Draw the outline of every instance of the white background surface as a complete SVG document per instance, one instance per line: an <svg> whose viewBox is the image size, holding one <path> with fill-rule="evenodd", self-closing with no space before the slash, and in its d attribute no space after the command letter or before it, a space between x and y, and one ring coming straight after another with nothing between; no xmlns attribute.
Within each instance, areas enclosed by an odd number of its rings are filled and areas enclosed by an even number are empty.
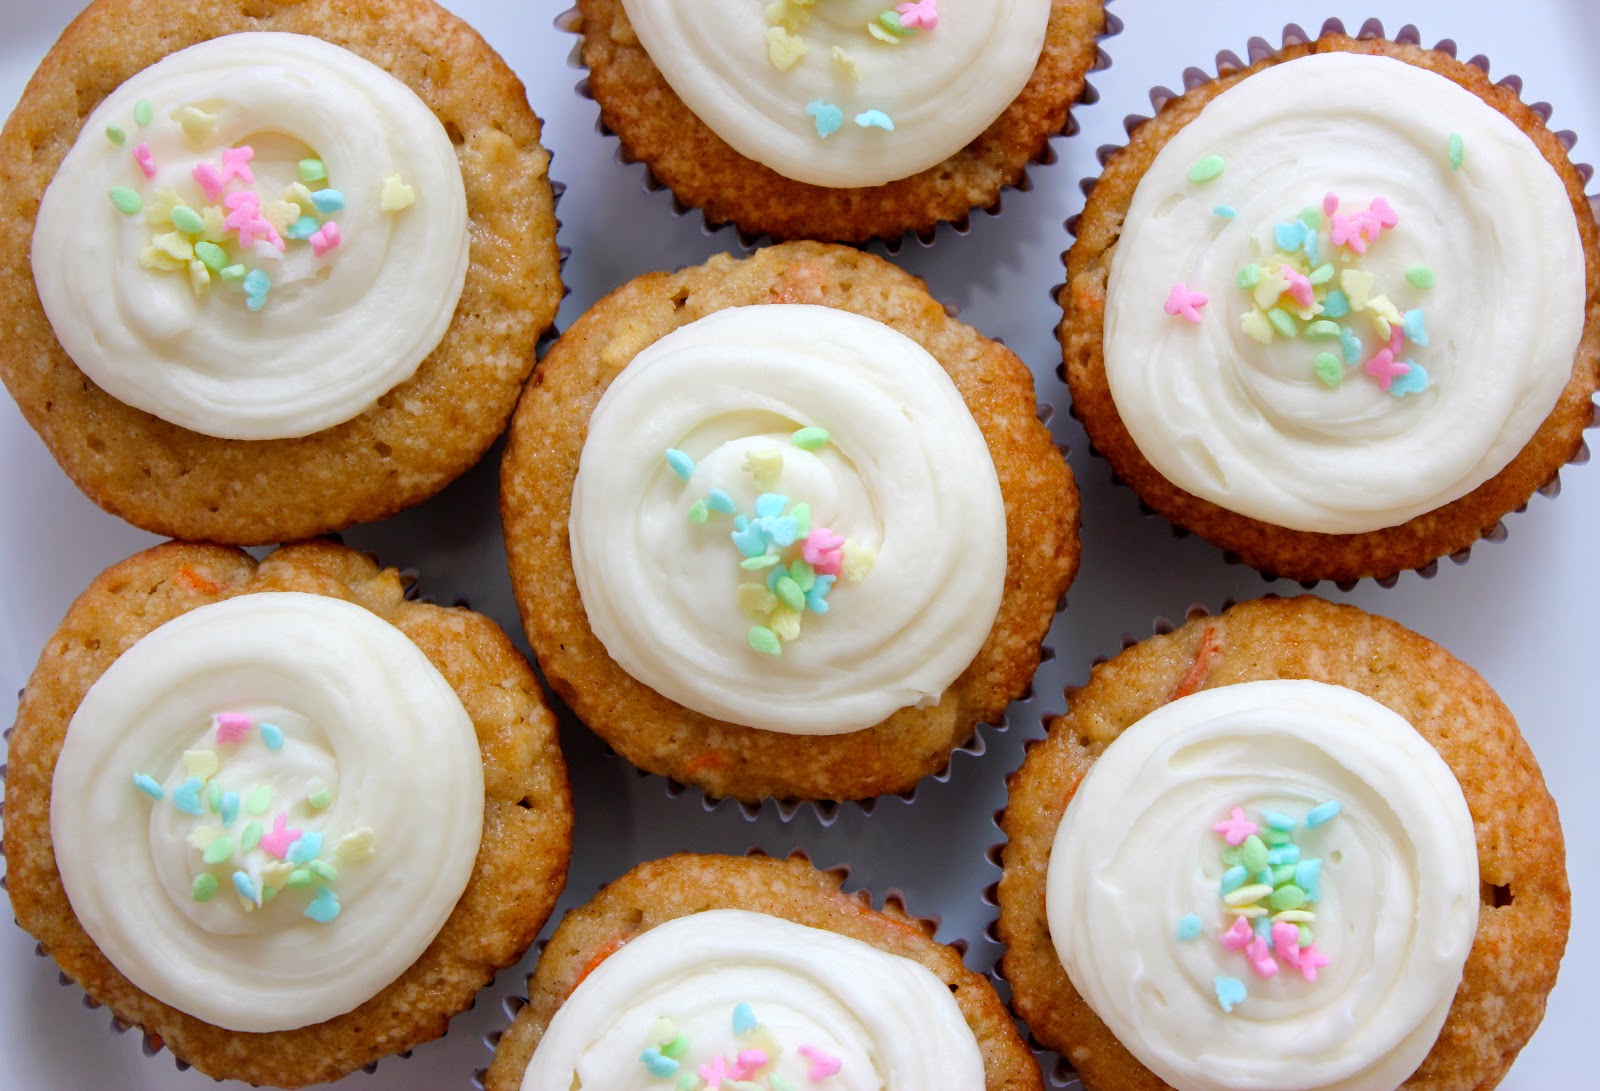
<svg viewBox="0 0 1600 1091"><path fill-rule="evenodd" d="M989 732L986 756L958 755L949 783L924 782L912 806L891 797L869 814L850 806L827 828L808 810L784 825L769 805L753 824L729 804L708 813L697 793L667 797L663 780L638 776L570 721L563 729L578 807L575 864L563 908L586 900L598 884L638 861L681 849L739 852L756 843L777 854L802 844L820 864L853 863L852 885L903 889L914 912L943 915L942 938L970 940L969 963L987 969L998 951L982 934L993 913L979 893L997 875L982 854L997 837L990 815L1004 802L1003 775L1019 763L1023 739L1041 734L1040 714L1062 709L1061 686L1084 679L1093 656L1114 654L1122 634L1148 635L1152 617L1298 587L1265 581L1197 538L1178 539L1111 478L1066 412L1049 288L1061 279L1062 221L1081 207L1080 178L1097 173L1095 147L1123 141L1122 117L1147 111L1150 86L1181 87L1181 72L1259 34L1273 42L1290 19L1313 33L1330 14L1355 27L1377 13L1391 34L1415 21L1427 42L1454 37L1463 56L1489 54L1495 75L1523 74L1527 99L1555 102L1554 126L1583 134L1575 158L1600 157L1600 5L1590 0L1392 0L1377 10L1299 0L1116 0L1126 31L1105 43L1114 67L1091 77L1101 101L1075 111L1083 133L1053 143L1062 161L1032 170L1032 192L1006 194L1002 217L977 216L966 238L943 229L931 250L911 244L897 259L983 331L1002 338L1033 366L1083 490L1085 548L1081 575L1049 639L1058 654L1036 681L1037 698L1012 709L1008 733ZM1445 561L1431 581L1408 572L1388 591L1367 582L1345 595L1324 584L1318 592L1391 616L1439 641L1484 673L1517 715L1563 812L1574 904L1573 938L1544 1025L1502 1086L1522 1090L1600 1088L1591 1052L1600 983L1599 749L1592 700L1600 579L1593 559L1600 527L1600 468L1579 466L1563 472L1563 495L1508 519L1509 540L1476 548L1465 567ZM555 155L553 175L571 186L560 207L563 243L572 248L563 326L608 289L643 272L691 263L735 244L731 231L704 237L697 216L673 218L666 193L641 193L642 168L614 163L615 142L595 133L596 106L572 95L576 74L565 63L574 40L550 27L562 4L541 0L458 0L453 4L521 74ZM66 479L6 398L0 397L0 693L15 693L73 597L103 568L156 540L95 509ZM143 1058L137 1033L113 1037L105 1010L90 1012L21 930L0 927L0 1088L204 1088L216 1085L192 1072L177 1074L169 1054ZM424 591L446 602L463 595L521 639L500 547L492 457L437 499L389 522L348 531L347 542L424 573ZM532 959L501 975L443 1040L345 1081L358 1089L463 1088L489 1057L479 1037L505 1024L500 1000L518 990ZM0 108L7 109L77 4L72 0L0 0Z"/></svg>

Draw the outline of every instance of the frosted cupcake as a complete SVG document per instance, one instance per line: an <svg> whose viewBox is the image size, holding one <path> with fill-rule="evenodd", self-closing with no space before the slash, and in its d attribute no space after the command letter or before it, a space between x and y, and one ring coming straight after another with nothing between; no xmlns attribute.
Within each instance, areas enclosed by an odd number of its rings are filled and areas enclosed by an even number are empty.
<svg viewBox="0 0 1600 1091"><path fill-rule="evenodd" d="M388 515L430 496L475 462L503 427L561 297L548 159L520 83L478 35L428 0L373 0L353 10L312 3L233 4L210 0L152 11L132 0L99 0L74 22L43 62L6 126L0 154L0 276L8 286L0 310L9 337L0 353L0 377L65 471L96 503L146 529L188 539L257 544L301 537Z"/></svg>
<svg viewBox="0 0 1600 1091"><path fill-rule="evenodd" d="M1111 158L1091 197L1069 257L1061 334L1074 405L1096 447L1149 506L1270 574L1304 580L1386 577L1466 549L1548 482L1579 451L1597 383L1596 233L1580 175L1540 116L1479 70L1435 49L1331 33L1220 76L1169 102Z"/></svg>
<svg viewBox="0 0 1600 1091"><path fill-rule="evenodd" d="M772 5L723 0L579 0L571 28L584 35L582 58L590 73L583 89L599 103L604 124L685 204L703 209L709 224L731 222L752 235L858 242L877 235L896 240L906 231L929 232L940 220L964 221L969 211L996 205L1003 186L1019 183L1026 166L1067 123L1068 109L1084 91L1084 76L1097 57L1096 37L1111 24L1100 0L926 0L897 4L873 0L780 0Z"/></svg>
<svg viewBox="0 0 1600 1091"><path fill-rule="evenodd" d="M1037 417L1031 376L1014 354L950 318L919 282L880 260L847 248L806 243L771 247L742 262L721 256L700 267L636 279L590 309L546 356L516 415L502 471L502 509L512 581L526 629L547 678L585 723L635 765L740 801L857 799L910 789L1026 689L1053 613L1077 566L1077 500L1070 473Z"/></svg>
<svg viewBox="0 0 1600 1091"><path fill-rule="evenodd" d="M9 747L4 823L9 894L18 921L92 998L209 1076L289 1087L329 1080L438 1036L497 970L518 961L555 905L570 854L571 806L554 724L532 671L494 624L475 614L406 601L398 575L343 547L314 543L286 547L259 564L232 548L169 544L135 556L104 573L71 608L26 687Z"/></svg>

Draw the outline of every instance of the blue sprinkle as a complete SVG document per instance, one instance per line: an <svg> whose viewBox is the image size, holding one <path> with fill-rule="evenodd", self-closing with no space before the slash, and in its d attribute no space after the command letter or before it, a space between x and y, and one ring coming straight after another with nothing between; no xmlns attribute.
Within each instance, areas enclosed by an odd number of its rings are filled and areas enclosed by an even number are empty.
<svg viewBox="0 0 1600 1091"><path fill-rule="evenodd" d="M1294 819L1279 812L1265 811L1262 816L1267 826L1272 829L1288 832L1294 830L1298 824Z"/></svg>
<svg viewBox="0 0 1600 1091"><path fill-rule="evenodd" d="M644 1065L651 1076L658 1079L668 1078L676 1074L679 1069L679 1062L663 1055L657 1048L647 1048L640 1056L640 1060Z"/></svg>
<svg viewBox="0 0 1600 1091"><path fill-rule="evenodd" d="M1331 800L1314 807L1307 815L1305 821L1307 828L1316 828L1325 824L1341 812L1343 806L1337 801Z"/></svg>
<svg viewBox="0 0 1600 1091"><path fill-rule="evenodd" d="M224 826L231 825L238 815L241 803L240 795L236 792L226 792L222 794L220 813L221 820Z"/></svg>
<svg viewBox="0 0 1600 1091"><path fill-rule="evenodd" d="M748 517L741 515L736 515L733 521L734 528L737 532L744 530L750 525L750 521Z"/></svg>
<svg viewBox="0 0 1600 1091"><path fill-rule="evenodd" d="M1237 211L1231 206L1224 204L1220 204L1213 207L1213 214L1224 219L1232 219L1236 217Z"/></svg>
<svg viewBox="0 0 1600 1091"><path fill-rule="evenodd" d="M277 751L283 747L285 739L282 729L271 723L263 722L258 725L264 745L270 750Z"/></svg>
<svg viewBox="0 0 1600 1091"><path fill-rule="evenodd" d="M767 537L761 526L753 523L744 528L733 531L730 536L733 543L743 556L749 558L760 557L767 552Z"/></svg>
<svg viewBox="0 0 1600 1091"><path fill-rule="evenodd" d="M1202 924L1198 915L1192 913L1186 915L1179 920L1176 932L1177 938L1181 941L1189 941L1198 937L1202 930Z"/></svg>
<svg viewBox="0 0 1600 1091"><path fill-rule="evenodd" d="M774 518L782 515L789 502L788 498L777 494L765 493L758 497L755 503L755 514L762 518Z"/></svg>
<svg viewBox="0 0 1600 1091"><path fill-rule="evenodd" d="M1276 225L1274 232L1274 238L1278 248L1286 253L1291 253L1301 248L1307 233L1306 226L1296 220Z"/></svg>
<svg viewBox="0 0 1600 1091"><path fill-rule="evenodd" d="M1322 860L1318 858L1313 858L1300 861L1296 867L1294 884L1306 892L1306 902L1316 902L1320 896L1320 874L1322 866Z"/></svg>
<svg viewBox="0 0 1600 1091"><path fill-rule="evenodd" d="M734 1034L738 1036L744 1036L754 1031L759 1025L751 1005L741 1002L733 1009L732 1026Z"/></svg>
<svg viewBox="0 0 1600 1091"><path fill-rule="evenodd" d="M786 548L795 542L797 535L798 525L795 519L791 517L763 517L757 521L773 543L780 548Z"/></svg>
<svg viewBox="0 0 1600 1091"><path fill-rule="evenodd" d="M1216 976L1214 980L1214 989L1219 1003L1225 1012L1231 1013L1234 1007L1247 998L1248 994L1245 984L1236 978L1228 976Z"/></svg>
<svg viewBox="0 0 1600 1091"><path fill-rule="evenodd" d="M1297 863L1300 857L1300 850L1298 846L1293 844L1287 844L1269 851L1268 858L1269 865L1276 866L1287 864Z"/></svg>
<svg viewBox="0 0 1600 1091"><path fill-rule="evenodd" d="M235 871L232 876L232 885L240 897L252 902L259 903L255 886L249 875L243 871Z"/></svg>
<svg viewBox="0 0 1600 1091"><path fill-rule="evenodd" d="M891 118L881 110L870 109L856 116L854 120L857 125L864 128L874 127L890 132L894 132L894 124Z"/></svg>
<svg viewBox="0 0 1600 1091"><path fill-rule="evenodd" d="M304 911L304 916L320 923L330 923L340 915L341 909L337 896L331 888L324 886L318 888L310 903Z"/></svg>
<svg viewBox="0 0 1600 1091"><path fill-rule="evenodd" d="M1313 267L1321 264L1320 243L1318 232L1307 229L1303 243L1303 249Z"/></svg>
<svg viewBox="0 0 1600 1091"><path fill-rule="evenodd" d="M203 787L203 781L197 777L189 777L179 786L174 789L172 795L173 806L183 813L193 816L203 815L204 810L199 794Z"/></svg>
<svg viewBox="0 0 1600 1091"><path fill-rule="evenodd" d="M806 595L806 607L812 612L819 614L825 614L829 608L826 598L838 577L827 575L818 575L812 588Z"/></svg>
<svg viewBox="0 0 1600 1091"><path fill-rule="evenodd" d="M1412 361L1403 361L1408 365L1409 369L1407 373L1392 380L1389 393L1395 397L1418 393L1426 389L1429 384L1429 377L1424 367Z"/></svg>
<svg viewBox="0 0 1600 1091"><path fill-rule="evenodd" d="M324 835L319 832L306 832L289 847L286 856L288 862L295 865L305 864L319 857L322 851Z"/></svg>
<svg viewBox="0 0 1600 1091"><path fill-rule="evenodd" d="M161 785L147 774L140 773L133 776L133 783L135 787L155 800L160 800L164 798L164 791Z"/></svg>
<svg viewBox="0 0 1600 1091"><path fill-rule="evenodd" d="M1324 298L1322 317L1337 319L1348 315L1350 308L1347 295L1340 289L1331 289Z"/></svg>
<svg viewBox="0 0 1600 1091"><path fill-rule="evenodd" d="M1257 873L1254 879L1256 883L1270 886L1274 885L1274 876L1270 867Z"/></svg>
<svg viewBox="0 0 1600 1091"><path fill-rule="evenodd" d="M777 564L768 569L768 575L766 578L766 586L769 591L775 592L778 580L786 576L790 576L788 569L781 564Z"/></svg>
<svg viewBox="0 0 1600 1091"><path fill-rule="evenodd" d="M1362 344L1359 336L1347 327L1341 327L1340 335L1342 354L1347 365L1359 364L1362 351ZM1307 824L1308 828L1314 828L1308 816Z"/></svg>
<svg viewBox="0 0 1600 1091"><path fill-rule="evenodd" d="M271 279L262 269L256 269L249 272L241 283L245 296L247 308L253 312L261 310L265 304L271 287Z"/></svg>
<svg viewBox="0 0 1600 1091"><path fill-rule="evenodd" d="M1223 875L1221 881L1221 893L1225 895L1243 886L1249 875L1247 869L1242 866L1235 866L1229 868Z"/></svg>
<svg viewBox="0 0 1600 1091"><path fill-rule="evenodd" d="M710 510L726 514L734 514L737 510L735 502L727 492L721 489L712 489L707 498L707 505Z"/></svg>
<svg viewBox="0 0 1600 1091"><path fill-rule="evenodd" d="M805 112L813 118L818 137L824 139L836 132L842 127L844 118L843 111L836 105L828 103L822 99L815 99L806 106Z"/></svg>
<svg viewBox="0 0 1600 1091"><path fill-rule="evenodd" d="M1270 951L1274 946L1271 934L1272 922L1268 916L1259 916L1252 921L1252 927L1257 938L1265 941Z"/></svg>
<svg viewBox="0 0 1600 1091"><path fill-rule="evenodd" d="M1403 327L1406 337L1413 343L1421 347L1426 347L1430 342L1425 327L1424 312L1420 307L1403 312Z"/></svg>
<svg viewBox="0 0 1600 1091"><path fill-rule="evenodd" d="M311 199L318 212L325 215L343 210L345 204L345 198L339 191L332 189L322 189L311 194Z"/></svg>
<svg viewBox="0 0 1600 1091"><path fill-rule="evenodd" d="M683 480L687 481L693 472L695 464L687 454L680 450L668 448L665 454L666 459L672 471Z"/></svg>
<svg viewBox="0 0 1600 1091"><path fill-rule="evenodd" d="M315 217L307 215L303 215L287 226L285 234L291 239L304 241L320 230L321 225Z"/></svg>

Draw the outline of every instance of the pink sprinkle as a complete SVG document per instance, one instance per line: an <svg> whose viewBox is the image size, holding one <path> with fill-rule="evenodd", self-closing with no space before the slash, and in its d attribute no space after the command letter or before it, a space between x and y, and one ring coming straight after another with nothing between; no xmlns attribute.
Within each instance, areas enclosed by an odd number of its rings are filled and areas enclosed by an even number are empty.
<svg viewBox="0 0 1600 1091"><path fill-rule="evenodd" d="M1314 305L1315 300L1313 288L1307 276L1302 274L1288 266L1280 265L1280 272L1289 284L1287 290L1301 307L1310 307Z"/></svg>
<svg viewBox="0 0 1600 1091"><path fill-rule="evenodd" d="M726 1063L725 1059L720 1055L715 1055L709 1063L700 1065L698 1069L700 1077L707 1083L707 1091L718 1091L723 1081L728 1078Z"/></svg>
<svg viewBox="0 0 1600 1091"><path fill-rule="evenodd" d="M1361 232L1361 225L1356 217L1348 217L1341 214L1335 214L1331 216L1330 239L1335 246L1346 245L1357 254L1365 254L1367 243Z"/></svg>
<svg viewBox="0 0 1600 1091"><path fill-rule="evenodd" d="M818 527L813 529L802 544L802 558L821 575L839 576L842 567L842 549L845 539L835 534L827 528Z"/></svg>
<svg viewBox="0 0 1600 1091"><path fill-rule="evenodd" d="M195 181L200 185L206 196L208 201L215 202L221 194L225 183L220 171L214 164L203 162L194 167L191 173Z"/></svg>
<svg viewBox="0 0 1600 1091"><path fill-rule="evenodd" d="M328 221L317 231L309 236L308 240L311 244L315 255L321 257L339 245L342 239L341 231L337 223L333 221Z"/></svg>
<svg viewBox="0 0 1600 1091"><path fill-rule="evenodd" d="M1400 355L1404 345L1404 334L1403 327L1398 325L1391 326L1391 333L1388 345L1389 350L1396 358Z"/></svg>
<svg viewBox="0 0 1600 1091"><path fill-rule="evenodd" d="M842 1061L812 1046L802 1044L797 1051L811 1062L808 1076L814 1083L838 1074L842 1067Z"/></svg>
<svg viewBox="0 0 1600 1091"><path fill-rule="evenodd" d="M274 820L271 831L264 834L261 839L260 844L264 851L280 860L285 858L290 848L302 835L302 830L286 828L287 815L285 811L280 811Z"/></svg>
<svg viewBox="0 0 1600 1091"><path fill-rule="evenodd" d="M1339 199L1336 194L1330 192L1324 196L1323 205L1323 210L1325 215L1331 217L1336 213L1339 206Z"/></svg>
<svg viewBox="0 0 1600 1091"><path fill-rule="evenodd" d="M739 1053L735 1064L728 1073L728 1078L733 1081L748 1081L767 1065L769 1060L767 1054L759 1049L749 1049Z"/></svg>
<svg viewBox="0 0 1600 1091"><path fill-rule="evenodd" d="M153 179L157 172L152 152L147 144L141 143L135 148L133 153L135 160L147 179Z"/></svg>
<svg viewBox="0 0 1600 1091"><path fill-rule="evenodd" d="M1410 369L1409 364L1396 361L1394 352L1387 348L1383 348L1364 364L1364 371L1378 381L1382 389L1386 392L1390 390L1393 380L1407 374Z"/></svg>
<svg viewBox="0 0 1600 1091"><path fill-rule="evenodd" d="M227 183L236 178L247 183L252 183L256 180L252 170L248 165L254 154L252 147L247 146L223 150L220 168L210 163L200 163L192 170L192 176L206 194L208 201L216 201Z"/></svg>
<svg viewBox="0 0 1600 1091"><path fill-rule="evenodd" d="M1222 936L1220 941L1226 950L1239 951L1245 950L1254 939L1254 931L1245 917L1237 917L1233 926Z"/></svg>
<svg viewBox="0 0 1600 1091"><path fill-rule="evenodd" d="M1223 835L1230 846L1238 847L1250 836L1259 832L1259 826L1245 818L1242 808L1234 807L1228 820L1213 825L1214 832Z"/></svg>
<svg viewBox="0 0 1600 1091"><path fill-rule="evenodd" d="M916 2L901 3L895 10L901 17L901 26L907 28L923 27L930 30L936 28L938 19L937 0L916 0Z"/></svg>
<svg viewBox="0 0 1600 1091"><path fill-rule="evenodd" d="M1245 953L1257 975L1262 978L1271 978L1279 972L1279 968L1271 953L1265 940L1257 937L1248 946Z"/></svg>
<svg viewBox="0 0 1600 1091"><path fill-rule="evenodd" d="M273 226L260 213L260 196L252 191L239 191L226 195L223 205L231 211L224 221L226 227L238 231L239 245L247 249L257 237L265 239L281 252L285 249L285 244Z"/></svg>
<svg viewBox="0 0 1600 1091"><path fill-rule="evenodd" d="M1180 282L1173 286L1164 305L1165 312L1170 315L1182 317L1192 323L1199 324L1202 320L1199 309L1207 304L1209 298L1203 293L1189 290L1184 283Z"/></svg>
<svg viewBox="0 0 1600 1091"><path fill-rule="evenodd" d="M1398 214L1383 197L1377 197L1371 202L1370 211L1380 226L1385 229L1394 229L1398 223Z"/></svg>
<svg viewBox="0 0 1600 1091"><path fill-rule="evenodd" d="M1279 922L1272 925L1271 932L1275 954L1281 960L1292 968L1299 968L1301 962L1298 929L1295 925L1287 922Z"/></svg>
<svg viewBox="0 0 1600 1091"><path fill-rule="evenodd" d="M217 730L217 739L219 743L235 743L241 741L244 737L255 725L254 720L248 716L236 713L221 713L216 716Z"/></svg>
<svg viewBox="0 0 1600 1091"><path fill-rule="evenodd" d="M1299 967L1305 979L1310 982L1316 982L1318 969L1329 964L1329 960L1313 944L1299 952Z"/></svg>

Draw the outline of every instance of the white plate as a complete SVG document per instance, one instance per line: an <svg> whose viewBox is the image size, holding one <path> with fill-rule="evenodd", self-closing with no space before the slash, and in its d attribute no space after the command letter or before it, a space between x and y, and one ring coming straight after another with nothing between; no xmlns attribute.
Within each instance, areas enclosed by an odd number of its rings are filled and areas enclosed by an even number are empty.
<svg viewBox="0 0 1600 1091"><path fill-rule="evenodd" d="M637 776L578 727L564 731L578 808L575 862L563 908L587 900L598 884L637 862L679 849L740 852L756 843L775 853L803 844L820 864L852 863L852 885L903 890L914 912L944 915L943 938L971 941L970 964L987 969L998 951L982 934L992 915L979 892L996 877L983 852L998 837L990 816L1005 801L1001 777L1019 763L1023 739L1041 734L1040 714L1062 709L1061 687L1085 678L1092 657L1116 652L1121 634L1146 635L1156 615L1181 616L1188 605L1299 591L1293 583L1268 584L1197 538L1176 539L1160 519L1142 517L1132 492L1112 485L1106 463L1089 457L1082 430L1062 410L1054 418L1083 488L1085 552L1082 573L1050 637L1058 656L1036 680L1037 698L1012 710L1010 733L989 733L985 757L958 755L950 783L925 783L911 807L891 797L869 815L848 807L826 828L807 810L787 826L768 808L751 824L730 804L707 814L697 793L668 799L663 780ZM1391 33L1414 21L1427 42L1454 37L1463 55L1488 54L1495 74L1521 73L1527 99L1555 102L1554 124L1583 134L1576 158L1600 157L1600 6L1589 0L1394 0L1373 10L1309 0L1117 0L1126 31L1106 44L1115 65L1092 78L1101 101L1075 111L1083 133L1054 143L1062 161L1033 171L1033 191L1007 194L1002 217L978 216L965 239L944 231L929 251L910 244L898 259L986 334L1001 337L1034 367L1042 398L1065 410L1049 288L1062 278L1063 220L1082 206L1079 179L1097 173L1095 147L1123 141L1122 117L1148 111L1147 89L1181 86L1181 71L1260 35L1276 43L1283 23L1294 19L1312 33L1332 14L1353 28L1378 13ZM1544 1024L1502 1086L1523 1091L1593 1086L1593 1014L1600 1001L1600 751L1592 704L1600 578L1593 560L1600 523L1600 469L1579 467L1563 472L1564 495L1508 519L1509 541L1478 547L1465 567L1444 563L1432 581L1407 573L1391 591L1366 582L1352 593L1318 592L1390 616L1440 641L1485 674L1517 716L1563 811L1574 900L1573 940ZM697 216L673 218L666 193L641 193L642 168L614 164L615 141L596 135L596 107L571 93L577 76L565 63L574 39L551 28L561 2L459 0L452 6L499 49L524 80L555 155L553 174L571 186L561 205L562 242L572 248L563 326L608 290L636 274L693 263L735 243L730 232L704 237ZM153 541L82 499L5 397L0 400L0 693L15 692L73 597L103 568ZM84 1011L81 990L59 985L55 966L16 928L0 928L0 1088L211 1088L210 1079L175 1071L170 1056L141 1057L139 1034L110 1035L107 1013ZM445 601L464 595L522 640L505 573L495 503L495 467L487 462L434 501L396 519L347 532L349 543L424 572L424 590ZM488 1058L480 1036L505 1024L500 1000L519 990L532 958L491 985L444 1039L349 1082L360 1089L463 1088ZM0 0L0 106L8 107L71 13L68 1Z"/></svg>

